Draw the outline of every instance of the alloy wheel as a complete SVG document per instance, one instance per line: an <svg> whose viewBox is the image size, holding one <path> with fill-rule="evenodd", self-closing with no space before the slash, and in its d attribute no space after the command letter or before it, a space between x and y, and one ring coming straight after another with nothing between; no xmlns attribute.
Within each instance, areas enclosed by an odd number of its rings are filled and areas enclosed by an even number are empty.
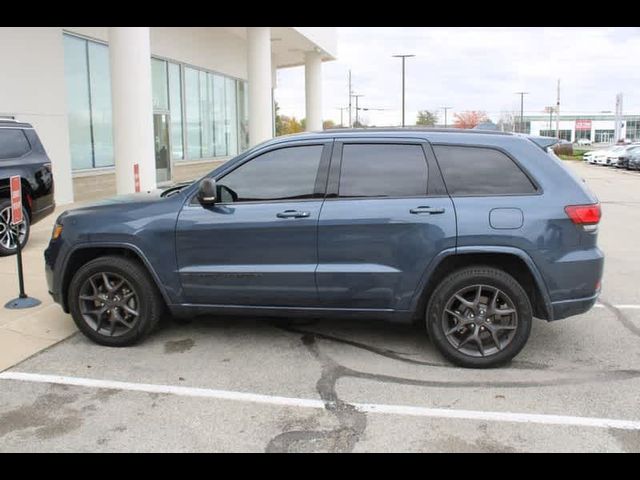
<svg viewBox="0 0 640 480"><path fill-rule="evenodd" d="M140 316L140 306L138 294L129 282L119 274L108 272L100 272L89 277L83 284L80 290L79 301L80 311L86 323L99 334L115 337L122 336L136 327Z"/></svg>
<svg viewBox="0 0 640 480"><path fill-rule="evenodd" d="M23 245L26 236L27 226L25 222L15 226L11 225L11 207L7 207L0 212L0 245L9 250L13 250L17 248L16 237L20 238L21 245Z"/></svg>
<svg viewBox="0 0 640 480"><path fill-rule="evenodd" d="M466 355L474 357L486 357L497 353L503 350L512 342L518 327L518 318L514 302L505 292L488 285L471 285L460 290L450 297L445 306L441 319L443 331L448 342L457 350Z"/></svg>

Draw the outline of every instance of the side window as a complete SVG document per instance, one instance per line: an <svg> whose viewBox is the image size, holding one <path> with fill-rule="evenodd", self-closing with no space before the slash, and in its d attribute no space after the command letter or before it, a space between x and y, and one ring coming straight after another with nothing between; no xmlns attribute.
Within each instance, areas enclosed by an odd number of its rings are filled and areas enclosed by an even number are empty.
<svg viewBox="0 0 640 480"><path fill-rule="evenodd" d="M22 156L30 151L30 145L23 131L19 129L0 129L0 159L5 159L21 157Z"/></svg>
<svg viewBox="0 0 640 480"><path fill-rule="evenodd" d="M220 201L227 202L264 201L313 198L316 178L323 150L323 145L287 147L262 154L237 168L218 181Z"/></svg>
<svg viewBox="0 0 640 480"><path fill-rule="evenodd" d="M515 195L536 193L536 189L534 185L520 168L505 154L497 150L489 148L458 146L440 146L434 145L433 147L448 190L451 195L481 196L502 195Z"/></svg>
<svg viewBox="0 0 640 480"><path fill-rule="evenodd" d="M427 192L427 165L425 155L420 145L403 144L344 144L342 152L342 158L339 188L339 197L392 197L425 196Z"/></svg>

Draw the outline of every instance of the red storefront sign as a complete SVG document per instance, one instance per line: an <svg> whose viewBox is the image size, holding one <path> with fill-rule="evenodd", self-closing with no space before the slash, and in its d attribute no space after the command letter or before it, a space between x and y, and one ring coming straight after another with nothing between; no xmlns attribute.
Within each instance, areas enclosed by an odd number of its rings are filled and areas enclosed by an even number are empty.
<svg viewBox="0 0 640 480"><path fill-rule="evenodd" d="M19 224L23 222L22 208L22 204L21 183L20 176L12 176L10 179L10 187L11 209L11 224L15 225Z"/></svg>
<svg viewBox="0 0 640 480"><path fill-rule="evenodd" d="M575 130L591 130L592 126L592 120L586 120L582 119L582 120L579 119L575 121Z"/></svg>

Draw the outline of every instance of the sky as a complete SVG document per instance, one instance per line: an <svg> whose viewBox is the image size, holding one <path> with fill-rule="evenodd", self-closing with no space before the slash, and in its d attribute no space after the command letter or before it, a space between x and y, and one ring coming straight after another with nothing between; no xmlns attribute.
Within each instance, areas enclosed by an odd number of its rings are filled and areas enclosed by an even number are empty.
<svg viewBox="0 0 640 480"><path fill-rule="evenodd" d="M323 63L323 117L340 124L340 107L348 106L348 70L352 71L352 90L364 96L359 99L360 108L380 109L359 112L370 125L401 125L401 59L391 57L395 54L415 54L414 58L406 58L406 125L414 124L418 110L438 110L440 123L444 123L444 106L453 107L448 112L449 125L456 111L483 110L496 122L503 111L520 112L520 96L514 92L529 92L524 98L524 114L543 114L545 106L556 105L557 80L560 79L560 113L615 111L616 93L623 92L624 113L640 113L640 69L637 62L640 49L640 28L634 27L405 27L338 27L338 60ZM304 118L304 66L278 70L275 96L281 114ZM346 125L347 111L343 113Z"/></svg>

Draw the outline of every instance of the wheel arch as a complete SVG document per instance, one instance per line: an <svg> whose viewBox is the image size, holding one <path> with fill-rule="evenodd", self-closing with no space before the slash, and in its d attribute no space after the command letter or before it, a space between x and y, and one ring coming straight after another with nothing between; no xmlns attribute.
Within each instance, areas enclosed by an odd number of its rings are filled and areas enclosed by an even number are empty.
<svg viewBox="0 0 640 480"><path fill-rule="evenodd" d="M131 259L141 264L150 275L156 287L160 293L166 305L171 303L160 279L148 260L143 253L137 246L130 244L93 244L79 245L70 252L64 262L62 279L60 292L61 296L60 300L64 311L69 314L68 295L68 289L74 274L81 266L96 258L104 256L119 256Z"/></svg>
<svg viewBox="0 0 640 480"><path fill-rule="evenodd" d="M422 283L413 301L414 320L419 321L423 318L427 303L433 292L443 278L449 273L457 269L472 265L485 265L501 269L513 276L523 287L528 294L533 310L534 316L546 320L553 320L553 311L548 291L541 274L528 254L520 249L509 247L480 247L461 247L441 252L431 263Z"/></svg>

